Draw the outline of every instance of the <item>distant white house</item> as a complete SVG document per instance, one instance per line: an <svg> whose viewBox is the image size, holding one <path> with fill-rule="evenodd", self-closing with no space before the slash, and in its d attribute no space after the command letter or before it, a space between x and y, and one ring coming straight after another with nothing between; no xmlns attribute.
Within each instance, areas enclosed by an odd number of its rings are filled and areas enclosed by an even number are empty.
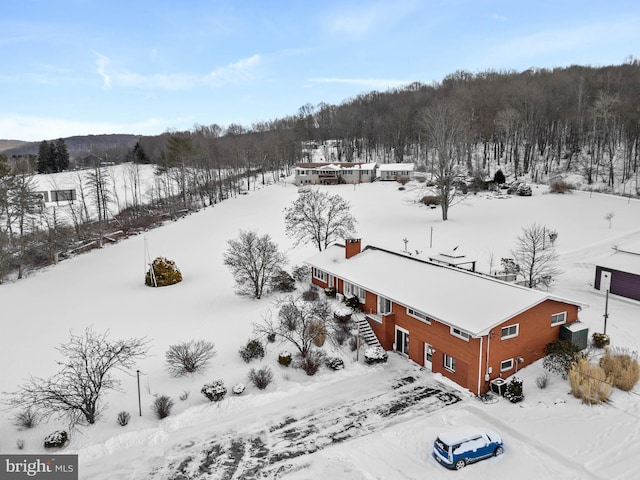
<svg viewBox="0 0 640 480"><path fill-rule="evenodd" d="M399 177L407 177L412 180L415 168L415 163L388 163L386 164L381 164L379 167L379 176L381 180L395 181Z"/></svg>
<svg viewBox="0 0 640 480"><path fill-rule="evenodd" d="M346 183L352 184L372 182L376 176L377 163L298 163L294 169L295 175L295 183L297 186L318 184L327 185Z"/></svg>

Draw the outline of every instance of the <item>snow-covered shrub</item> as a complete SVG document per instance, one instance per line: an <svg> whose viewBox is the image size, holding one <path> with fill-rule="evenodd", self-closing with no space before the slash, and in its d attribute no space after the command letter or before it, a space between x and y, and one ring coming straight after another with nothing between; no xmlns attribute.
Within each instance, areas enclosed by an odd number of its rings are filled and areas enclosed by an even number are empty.
<svg viewBox="0 0 640 480"><path fill-rule="evenodd" d="M430 207L434 207L440 205L440 197L432 195L426 195L419 201L425 205Z"/></svg>
<svg viewBox="0 0 640 480"><path fill-rule="evenodd" d="M406 185L410 180L409 176L403 175L396 177L396 181L402 185Z"/></svg>
<svg viewBox="0 0 640 480"><path fill-rule="evenodd" d="M345 305L346 306L352 309L355 309L360 307L360 302L358 297L353 295L349 296L345 296Z"/></svg>
<svg viewBox="0 0 640 480"><path fill-rule="evenodd" d="M561 179L554 179L550 182L549 189L549 193L556 193L561 194L565 193L570 192L575 188L572 184L570 184Z"/></svg>
<svg viewBox="0 0 640 480"><path fill-rule="evenodd" d="M250 339L245 346L244 346L238 351L243 360L247 363L254 359L260 359L264 358L265 354L265 350L262 344L259 340L255 339Z"/></svg>
<svg viewBox="0 0 640 480"><path fill-rule="evenodd" d="M261 390L265 389L273 380L273 373L270 367L265 366L257 370L251 369L248 375L249 380L253 383L254 386Z"/></svg>
<svg viewBox="0 0 640 480"><path fill-rule="evenodd" d="M370 364L382 363L387 362L388 356L385 350L380 347L370 347L365 350L364 355L364 359L365 363Z"/></svg>
<svg viewBox="0 0 640 480"><path fill-rule="evenodd" d="M276 333L274 332L269 332L267 335L267 340L270 344L271 343L275 342L276 337Z"/></svg>
<svg viewBox="0 0 640 480"><path fill-rule="evenodd" d="M540 389L544 389L548 386L549 382L549 376L547 373L543 373L543 374L537 377L536 380L536 384Z"/></svg>
<svg viewBox="0 0 640 480"><path fill-rule="evenodd" d="M219 401L223 399L227 392L227 389L224 385L222 380L217 380L209 384L206 384L202 387L201 392L203 395L211 401Z"/></svg>
<svg viewBox="0 0 640 480"><path fill-rule="evenodd" d="M592 335L592 345L596 348L604 348L610 345L610 338L607 334L595 332Z"/></svg>
<svg viewBox="0 0 640 480"><path fill-rule="evenodd" d="M14 420L14 425L21 429L28 429L32 428L38 424L39 420L39 415L30 408L28 408L16 414Z"/></svg>
<svg viewBox="0 0 640 480"><path fill-rule="evenodd" d="M310 286L309 290L304 291L302 295L303 300L308 301L313 301L318 300L319 296L317 289L313 286Z"/></svg>
<svg viewBox="0 0 640 480"><path fill-rule="evenodd" d="M117 418L117 423L121 426L125 426L129 423L131 416L128 412L124 411L122 411L118 413Z"/></svg>
<svg viewBox="0 0 640 480"><path fill-rule="evenodd" d="M307 355L299 357L296 362L296 367L301 369L309 376L315 375L319 369L322 362L322 355L319 351L312 350L308 352L307 351Z"/></svg>
<svg viewBox="0 0 640 480"><path fill-rule="evenodd" d="M44 448L62 448L67 443L68 439L68 435L66 431L62 430L60 431L56 431L46 436L44 440Z"/></svg>
<svg viewBox="0 0 640 480"><path fill-rule="evenodd" d="M517 377L514 376L507 385L504 397L508 399L512 403L518 403L524 399L523 388L523 381Z"/></svg>
<svg viewBox="0 0 640 480"><path fill-rule="evenodd" d="M326 296L330 298L335 298L337 292L335 287L326 287L324 290Z"/></svg>
<svg viewBox="0 0 640 480"><path fill-rule="evenodd" d="M280 352L278 359L278 363L283 366L287 367L291 364L292 360L292 355L291 353L287 351L282 351L284 352Z"/></svg>
<svg viewBox="0 0 640 480"><path fill-rule="evenodd" d="M580 398L584 404L599 404L609 401L613 388L611 384L611 380L600 366L591 364L589 360L585 358L581 358L572 366L568 374L571 387L571 392L576 398Z"/></svg>
<svg viewBox="0 0 640 480"><path fill-rule="evenodd" d="M170 415L172 409L174 405L173 401L170 397L165 395L161 395L156 397L152 406L152 410L158 419L162 419Z"/></svg>
<svg viewBox="0 0 640 480"><path fill-rule="evenodd" d="M352 351L356 351L359 347L361 343L357 335L354 335L349 338L348 344L351 350Z"/></svg>
<svg viewBox="0 0 640 480"><path fill-rule="evenodd" d="M240 395L244 392L245 388L245 385L241 383L237 383L239 384L234 385L231 390L234 395Z"/></svg>
<svg viewBox="0 0 640 480"><path fill-rule="evenodd" d="M300 265L302 266L294 266L292 270L292 276L296 281L301 282L305 282L308 278L310 274L310 270L309 266L305 265Z"/></svg>
<svg viewBox="0 0 640 480"><path fill-rule="evenodd" d="M565 380L572 365L578 361L582 357L579 347L568 341L564 340L556 340L547 344L544 348L545 356L543 360L543 366L546 370L561 375Z"/></svg>
<svg viewBox="0 0 640 480"><path fill-rule="evenodd" d="M165 356L168 372L175 377L180 377L189 374L199 373L205 369L208 362L215 354L214 344L204 340L192 340L188 342L183 342L170 346Z"/></svg>
<svg viewBox="0 0 640 480"><path fill-rule="evenodd" d="M636 353L631 353L623 349L618 349L612 350L607 348L604 356L600 361L600 365L607 376L611 378L613 385L618 388L625 391L631 391L640 379L640 367Z"/></svg>
<svg viewBox="0 0 640 480"><path fill-rule="evenodd" d="M182 275L174 261L161 257L157 257L152 263L145 276L145 284L149 286L156 287L172 285L182 281Z"/></svg>
<svg viewBox="0 0 640 480"><path fill-rule="evenodd" d="M284 292L293 292L296 288L295 279L289 273L284 270L280 270L272 277L271 282L272 287L275 291Z"/></svg>
<svg viewBox="0 0 640 480"><path fill-rule="evenodd" d="M344 368L344 363L342 359L337 357L331 357L327 358L325 363L327 367L333 370L339 370Z"/></svg>

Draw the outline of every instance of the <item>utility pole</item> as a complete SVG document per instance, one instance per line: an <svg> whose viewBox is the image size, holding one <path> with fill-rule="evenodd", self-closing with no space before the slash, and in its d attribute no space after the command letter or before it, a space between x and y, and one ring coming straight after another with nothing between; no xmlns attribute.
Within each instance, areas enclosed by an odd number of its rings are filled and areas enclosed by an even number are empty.
<svg viewBox="0 0 640 480"><path fill-rule="evenodd" d="M139 409L139 414L140 418L142 415L141 408L141 404L140 385L140 370L137 370L137 387L138 391Z"/></svg>
<svg viewBox="0 0 640 480"><path fill-rule="evenodd" d="M607 289L606 292L605 308L604 319L604 329L603 333L606 335L607 324L608 316L608 303L609 293L609 289Z"/></svg>

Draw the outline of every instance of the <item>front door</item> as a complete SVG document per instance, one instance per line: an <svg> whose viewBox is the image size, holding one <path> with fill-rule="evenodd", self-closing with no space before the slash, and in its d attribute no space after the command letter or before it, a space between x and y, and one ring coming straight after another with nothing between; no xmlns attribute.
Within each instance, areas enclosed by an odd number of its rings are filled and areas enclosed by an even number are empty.
<svg viewBox="0 0 640 480"><path fill-rule="evenodd" d="M610 290L611 284L611 272L603 270L601 270L600 285L600 289L601 291L605 291Z"/></svg>
<svg viewBox="0 0 640 480"><path fill-rule="evenodd" d="M432 366L433 348L430 344L426 343L424 345L424 366L427 371L431 372L432 370Z"/></svg>
<svg viewBox="0 0 640 480"><path fill-rule="evenodd" d="M409 332L401 327L396 326L396 351L403 354L408 356L409 352Z"/></svg>

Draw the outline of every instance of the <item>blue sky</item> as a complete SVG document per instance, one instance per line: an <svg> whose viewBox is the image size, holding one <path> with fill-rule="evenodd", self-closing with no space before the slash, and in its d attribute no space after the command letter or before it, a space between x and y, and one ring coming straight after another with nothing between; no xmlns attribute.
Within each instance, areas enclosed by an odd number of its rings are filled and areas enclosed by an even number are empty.
<svg viewBox="0 0 640 480"><path fill-rule="evenodd" d="M437 82L455 71L517 70L560 67L576 64L597 66L621 64L631 56L640 57L640 3L635 0L404 0L382 1L332 0L313 1L255 0L238 1L198 0L2 0L0 19L0 138L36 141L76 135L111 133L154 134L216 123L224 127L232 123L246 125L294 114L305 104L337 104L371 89L381 91L415 82Z"/></svg>

